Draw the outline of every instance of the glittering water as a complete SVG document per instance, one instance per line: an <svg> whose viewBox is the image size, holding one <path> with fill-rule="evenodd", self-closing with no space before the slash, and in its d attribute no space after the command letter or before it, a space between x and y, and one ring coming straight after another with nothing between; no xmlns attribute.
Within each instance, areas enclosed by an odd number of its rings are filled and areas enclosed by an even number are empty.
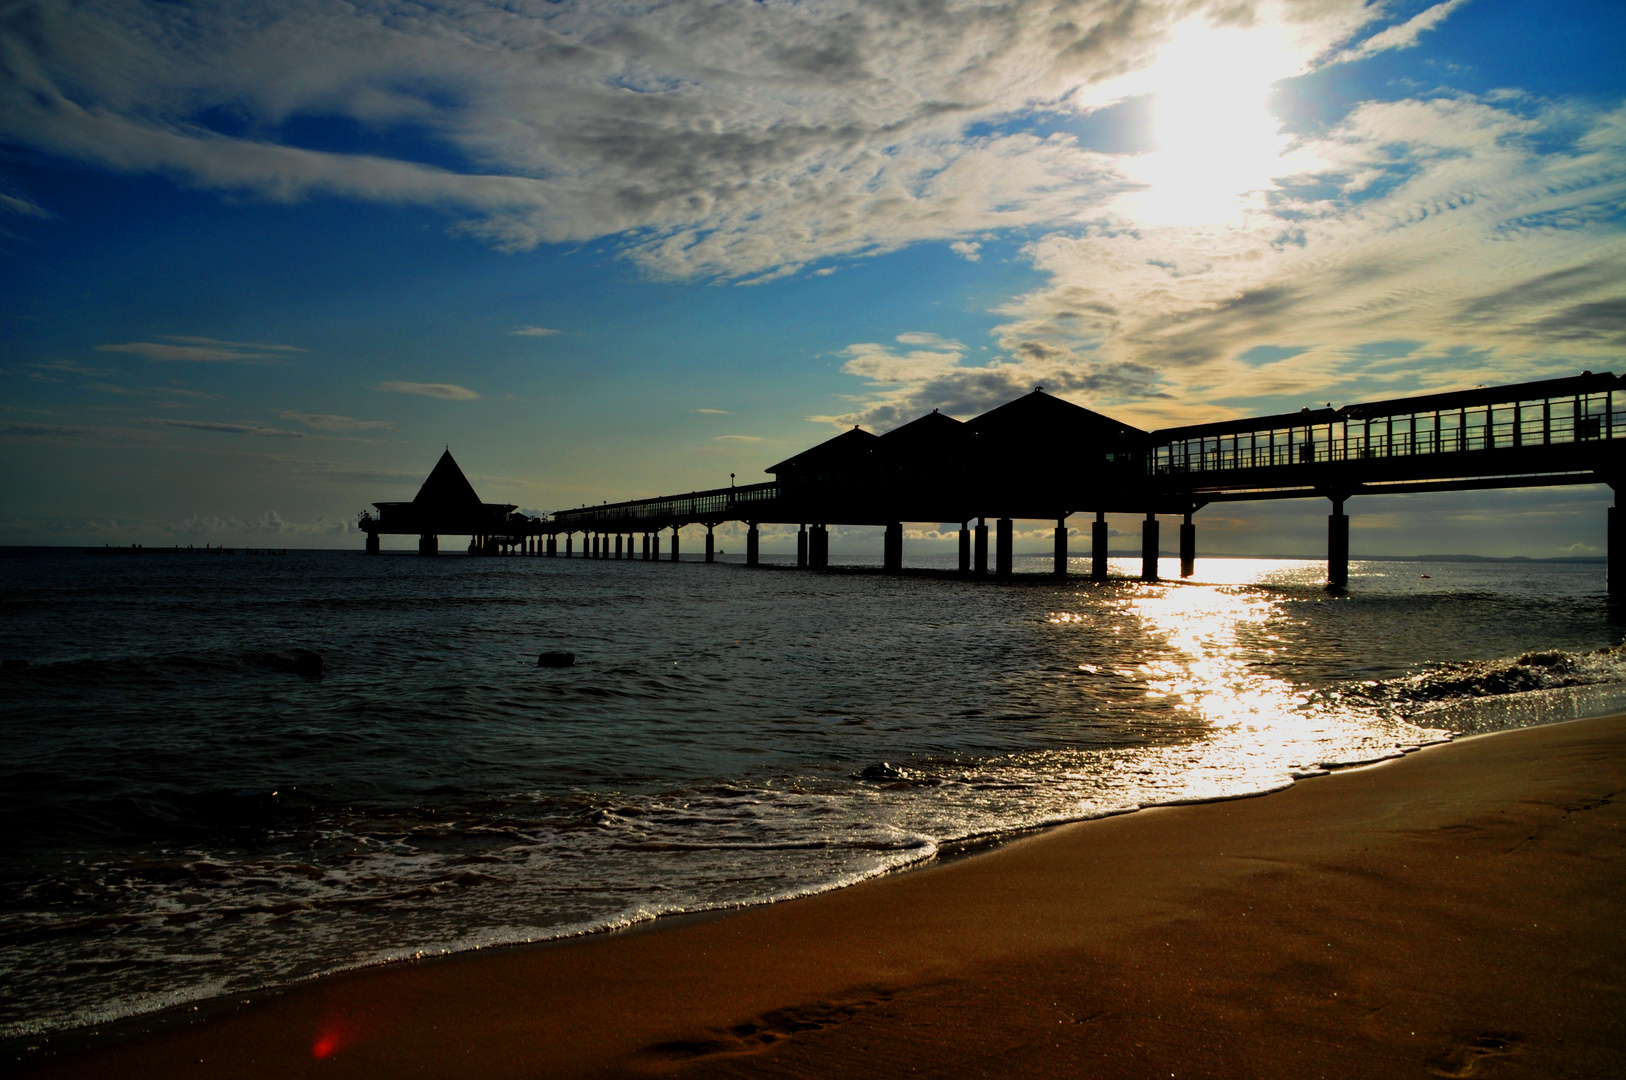
<svg viewBox="0 0 1626 1080"><path fill-rule="evenodd" d="M116 556L37 550L0 557L0 658L31 661L0 673L0 809L8 826L0 871L0 1035L67 1026L399 956L558 936L652 917L822 890L929 857L945 842L1142 805L1270 790L1327 764L1375 759L1444 735L1608 711L1626 703L1626 671L1599 564L1355 563L1350 596L1328 597L1318 563L1204 559L1195 583L1049 581L1035 558L1015 583L665 563L290 552L287 557ZM321 679L296 674L293 649L323 653ZM539 670L537 652L573 650L577 667Z"/></svg>

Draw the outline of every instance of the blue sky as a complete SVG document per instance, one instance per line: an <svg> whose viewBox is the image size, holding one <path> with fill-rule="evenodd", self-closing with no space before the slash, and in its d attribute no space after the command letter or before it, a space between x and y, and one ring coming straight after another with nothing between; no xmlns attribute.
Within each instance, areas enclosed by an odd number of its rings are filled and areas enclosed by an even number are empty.
<svg viewBox="0 0 1626 1080"><path fill-rule="evenodd" d="M880 431L935 407L966 417L1037 385L1142 427L1591 370L1619 370L1626 333L1624 6L1519 0L1199 2L502 4L146 3L13 3L0 25L0 543L203 543L359 546L353 516L374 500L408 498L448 443L485 498L537 510L762 479L762 468L855 422ZM1355 553L1585 554L1600 551L1607 489L1352 501ZM1325 504L1205 510L1202 546L1236 552L1318 551ZM920 551L938 542L929 523L914 530Z"/></svg>

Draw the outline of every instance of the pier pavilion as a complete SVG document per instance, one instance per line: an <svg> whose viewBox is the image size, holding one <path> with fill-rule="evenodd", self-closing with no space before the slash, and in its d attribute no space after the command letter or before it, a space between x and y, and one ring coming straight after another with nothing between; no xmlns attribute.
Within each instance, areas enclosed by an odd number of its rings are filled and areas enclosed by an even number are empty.
<svg viewBox="0 0 1626 1080"><path fill-rule="evenodd" d="M504 536L535 554L546 536L546 555L573 555L574 535L581 533L583 557L634 559L640 534L643 559L661 559L661 531L670 528L670 559L678 559L680 527L706 525L705 558L713 559L713 528L728 520L747 524L746 564L757 565L759 524L798 524L798 567L827 568L829 525L873 525L886 529L884 569L902 571L903 522L959 522L959 568L979 577L990 574L988 518L994 518L993 577L1012 574L1013 520L1055 520L1055 574L1067 574L1069 516L1091 512L1092 578L1107 576L1107 513L1143 513L1141 577L1157 578L1161 517L1178 516L1180 575L1195 573L1197 512L1212 502L1312 498L1328 499L1328 584L1338 589L1348 584L1349 501L1360 495L1621 483L1626 477L1626 415L1614 393L1626 389L1612 373L1580 376L1143 431L1037 390L963 423L935 412L879 436L857 427L768 468L771 482L564 510L533 520L507 511ZM1607 553L1611 567L1626 556L1626 527L1609 508ZM1610 592L1626 597L1626 572L1609 574Z"/></svg>
<svg viewBox="0 0 1626 1080"><path fill-rule="evenodd" d="M418 534L420 554L437 554L441 535L469 535L471 553L498 553L534 545L538 520L517 514L515 504L483 503L447 448L411 502L374 502L377 516L363 512L357 526L367 534L366 549L370 555L380 552L380 534Z"/></svg>

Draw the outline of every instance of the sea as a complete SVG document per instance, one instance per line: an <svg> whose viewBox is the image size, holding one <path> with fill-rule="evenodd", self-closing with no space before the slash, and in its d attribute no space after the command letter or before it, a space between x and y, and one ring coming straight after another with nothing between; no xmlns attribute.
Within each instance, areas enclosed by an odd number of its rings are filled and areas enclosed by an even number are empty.
<svg viewBox="0 0 1626 1080"><path fill-rule="evenodd" d="M346 551L112 554L74 549L1 549L0 563L0 1038L38 1035L385 962L631 927L662 916L761 904L829 890L1039 827L1159 805L1255 795L1458 736L1626 709L1626 616L1607 603L1601 562L1353 561L1347 594L1329 594L1316 560L1199 558L1194 579L1141 583L1138 560L1114 560L1110 581L1049 577L1050 556L1018 557L1012 580L962 580L931 556L900 577L858 565L815 574L784 565L563 558L383 555ZM573 667L538 666L549 651L573 652Z"/></svg>

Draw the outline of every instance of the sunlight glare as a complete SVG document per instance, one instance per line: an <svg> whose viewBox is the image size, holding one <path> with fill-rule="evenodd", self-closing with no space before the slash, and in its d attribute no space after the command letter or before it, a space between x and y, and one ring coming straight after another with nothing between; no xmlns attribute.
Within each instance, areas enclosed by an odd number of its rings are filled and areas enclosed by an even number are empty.
<svg viewBox="0 0 1626 1080"><path fill-rule="evenodd" d="M1157 150L1131 159L1125 171L1145 188L1124 198L1125 209L1138 221L1158 225L1222 224L1240 215L1253 200L1248 197L1269 187L1287 142L1266 104L1273 83L1298 71L1302 64L1289 48L1264 31L1192 27L1176 35L1161 51L1156 62L1143 74L1143 85L1156 96L1154 109Z"/></svg>

